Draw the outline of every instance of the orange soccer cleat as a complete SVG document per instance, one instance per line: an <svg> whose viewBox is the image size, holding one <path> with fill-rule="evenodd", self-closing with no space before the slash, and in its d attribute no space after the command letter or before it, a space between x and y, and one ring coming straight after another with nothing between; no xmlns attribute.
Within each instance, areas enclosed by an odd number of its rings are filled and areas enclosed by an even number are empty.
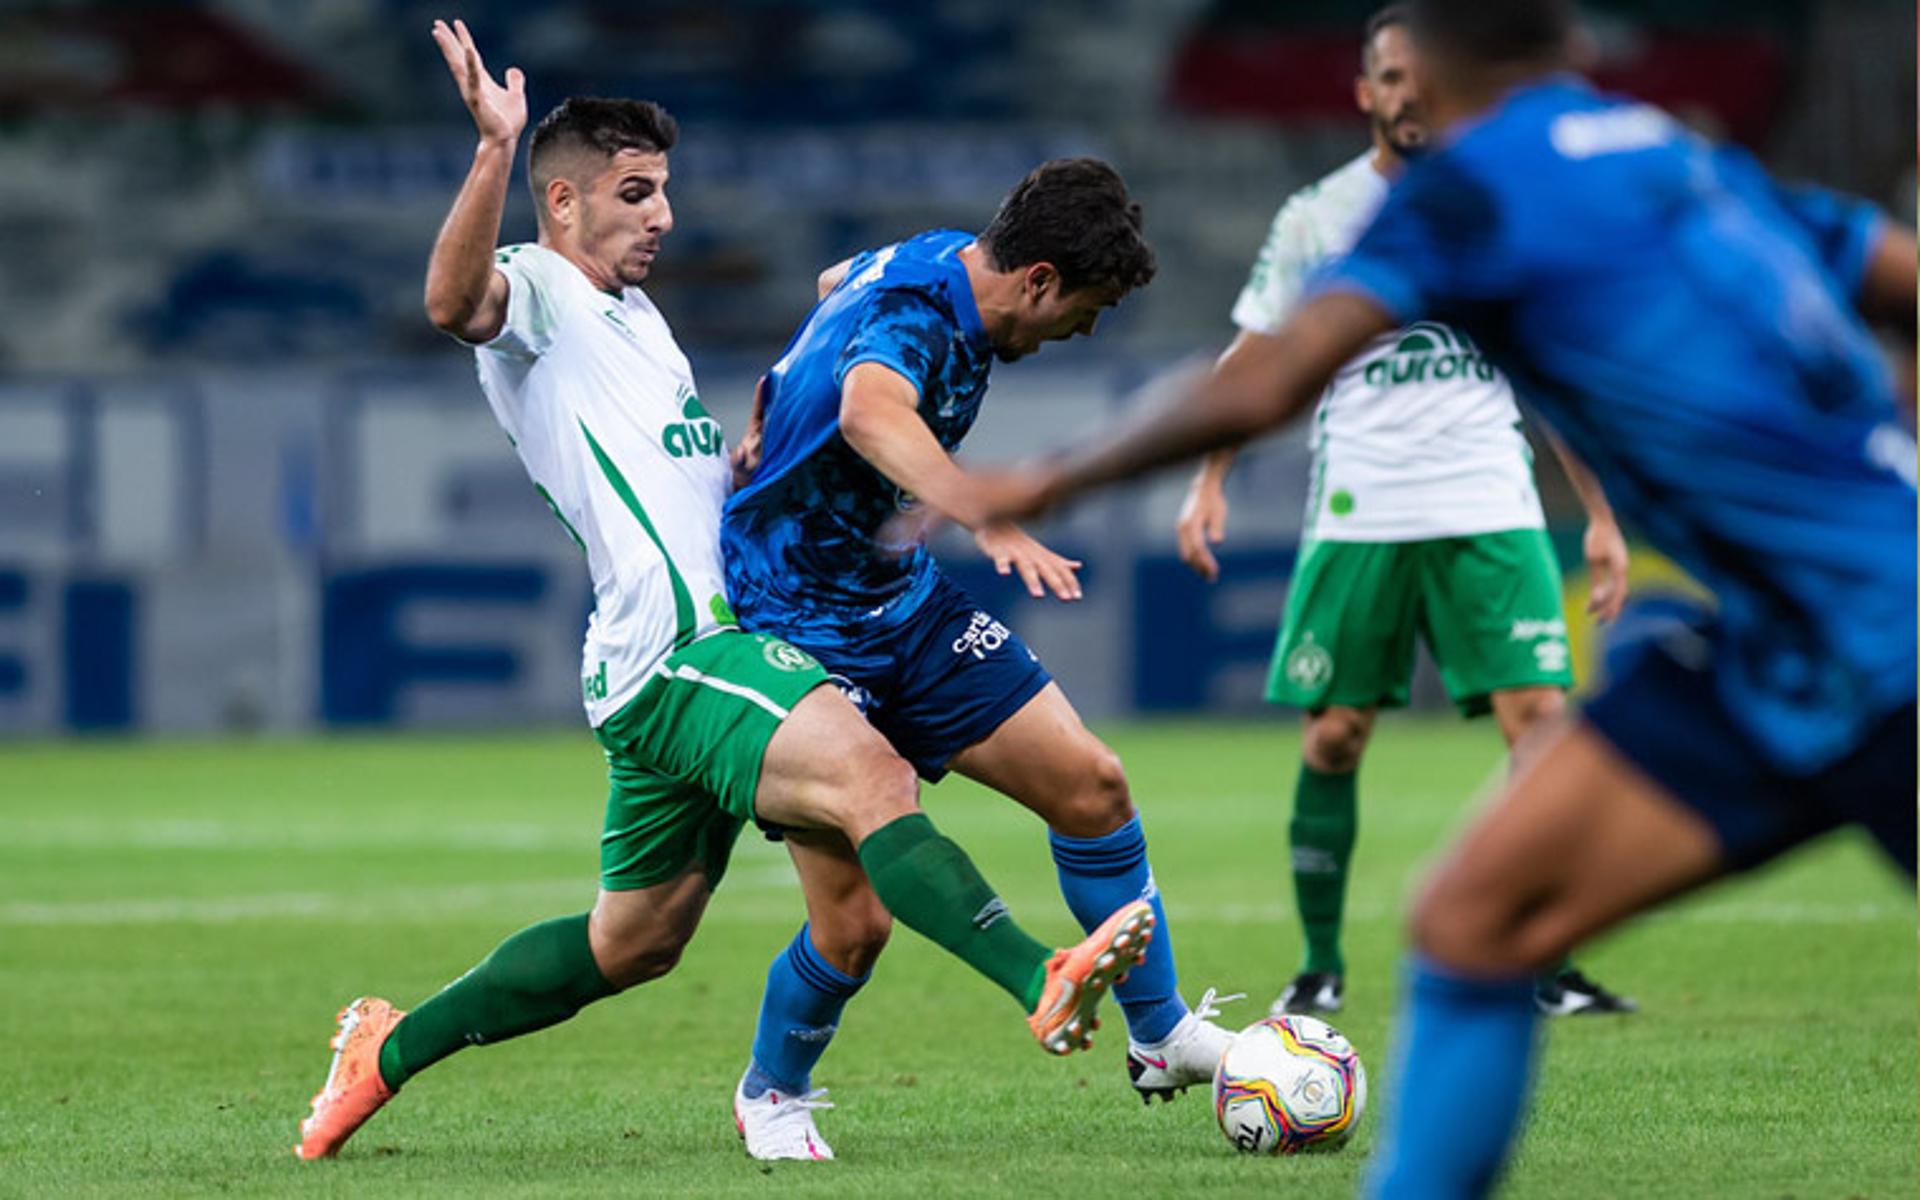
<svg viewBox="0 0 1920 1200"><path fill-rule="evenodd" d="M1091 1032L1099 1026L1093 1014L1105 992L1143 959L1156 920L1147 901L1134 901L1120 908L1075 948L1057 950L1046 966L1046 980L1039 1003L1027 1023L1044 1049L1059 1056L1091 1046Z"/></svg>
<svg viewBox="0 0 1920 1200"><path fill-rule="evenodd" d="M339 1015L339 1029L330 1044L335 1053L324 1085L311 1101L311 1115L301 1123L302 1142L293 1149L297 1157L307 1160L333 1156L351 1135L395 1094L382 1080L378 1067L380 1046L405 1014L378 997L362 997L351 1002Z"/></svg>

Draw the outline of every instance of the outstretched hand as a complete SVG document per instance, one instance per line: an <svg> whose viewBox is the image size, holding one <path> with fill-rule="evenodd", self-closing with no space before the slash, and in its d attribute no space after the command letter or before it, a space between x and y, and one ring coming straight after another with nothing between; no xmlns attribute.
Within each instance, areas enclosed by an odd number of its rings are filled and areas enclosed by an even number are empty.
<svg viewBox="0 0 1920 1200"><path fill-rule="evenodd" d="M1005 576L1017 573L1029 594L1037 600L1050 592L1062 602L1083 598L1076 572L1084 565L1080 560L1069 559L1051 550L1011 522L996 522L977 529L974 534L976 544L993 562L999 574Z"/></svg>
<svg viewBox="0 0 1920 1200"><path fill-rule="evenodd" d="M456 19L450 27L444 20L435 20L432 34L484 141L515 143L527 120L524 73L516 67L507 69L504 88L488 73L464 21Z"/></svg>

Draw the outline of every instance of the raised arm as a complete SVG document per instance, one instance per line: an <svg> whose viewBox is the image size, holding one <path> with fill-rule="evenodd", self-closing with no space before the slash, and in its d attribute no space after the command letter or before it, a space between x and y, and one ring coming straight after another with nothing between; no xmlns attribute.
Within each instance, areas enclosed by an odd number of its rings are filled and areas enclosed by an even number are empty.
<svg viewBox="0 0 1920 1200"><path fill-rule="evenodd" d="M1397 323L1377 301L1353 291L1333 291L1311 298L1273 335L1249 340L1241 353L1224 357L1212 369L1188 369L1171 379L1170 393L1113 436L1067 459L1050 472L1048 500L1054 501L1216 450L1233 448L1284 425L1311 406L1334 375L1372 339L1397 327Z"/></svg>
<svg viewBox="0 0 1920 1200"><path fill-rule="evenodd" d="M504 88L488 74L464 22L457 20L451 26L436 20L432 32L480 133L473 163L435 242L429 262L425 292L426 313L435 327L468 343L486 342L498 334L506 318L509 282L492 266L518 139L527 117L523 72L510 67Z"/></svg>

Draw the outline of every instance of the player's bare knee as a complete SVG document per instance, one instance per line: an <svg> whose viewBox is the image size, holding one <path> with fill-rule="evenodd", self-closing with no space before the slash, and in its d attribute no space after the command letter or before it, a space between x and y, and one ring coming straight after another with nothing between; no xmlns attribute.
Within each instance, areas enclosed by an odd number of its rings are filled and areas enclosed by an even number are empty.
<svg viewBox="0 0 1920 1200"><path fill-rule="evenodd" d="M857 846L871 832L918 810L918 779L913 766L891 751L876 735L871 746L860 746L848 752L837 775L830 804L838 828Z"/></svg>
<svg viewBox="0 0 1920 1200"><path fill-rule="evenodd" d="M1520 743L1560 718L1566 710L1565 694L1556 688L1534 688L1509 695L1497 711L1503 734L1509 745L1518 748Z"/></svg>
<svg viewBox="0 0 1920 1200"><path fill-rule="evenodd" d="M1125 772L1117 753L1096 741L1084 756L1084 762L1074 773L1074 786L1069 795L1054 804L1049 823L1055 831L1070 837L1090 838L1104 836L1122 827L1136 815Z"/></svg>
<svg viewBox="0 0 1920 1200"><path fill-rule="evenodd" d="M1505 918L1506 906L1491 889L1478 886L1464 870L1452 865L1441 867L1424 885L1409 914L1408 939L1422 954L1446 966L1464 970L1497 969L1514 954L1504 943L1509 942L1516 923Z"/></svg>
<svg viewBox="0 0 1920 1200"><path fill-rule="evenodd" d="M676 935L640 938L596 952L596 962L608 982L623 990L666 976L677 966L688 940Z"/></svg>
<svg viewBox="0 0 1920 1200"><path fill-rule="evenodd" d="M1371 726L1360 714L1347 710L1333 709L1315 714L1309 719L1303 739L1303 759L1312 770L1324 774L1348 774L1357 770L1367 744Z"/></svg>
<svg viewBox="0 0 1920 1200"><path fill-rule="evenodd" d="M852 911L837 914L830 926L814 925L811 932L816 949L837 969L858 979L869 973L888 943L892 930L892 917L876 900L872 903L855 906Z"/></svg>

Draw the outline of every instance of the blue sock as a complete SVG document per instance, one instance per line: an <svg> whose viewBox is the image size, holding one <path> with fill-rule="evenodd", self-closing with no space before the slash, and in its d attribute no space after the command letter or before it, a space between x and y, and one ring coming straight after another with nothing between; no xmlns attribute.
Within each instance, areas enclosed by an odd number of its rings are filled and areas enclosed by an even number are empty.
<svg viewBox="0 0 1920 1200"><path fill-rule="evenodd" d="M1412 958L1398 1017L1399 1039L1394 1084L1386 1105L1388 1125L1362 1194L1368 1197L1395 1200L1464 1200L1490 1193L1523 1117L1531 1081L1536 1029L1533 976L1489 981L1461 977L1416 954ZM1474 1114L1471 1120L1458 1119L1462 1112Z"/></svg>
<svg viewBox="0 0 1920 1200"><path fill-rule="evenodd" d="M1051 832L1050 842L1063 896L1076 919L1089 933L1123 904L1142 898L1150 901L1157 921L1145 958L1115 990L1134 1042L1150 1045L1164 1040L1189 1010L1180 996L1164 910L1148 864L1146 843L1138 815L1109 835L1091 839L1071 838Z"/></svg>
<svg viewBox="0 0 1920 1200"><path fill-rule="evenodd" d="M844 1005L866 981L866 977L854 978L838 970L823 957L810 941L810 925L804 924L793 940L770 966L750 1065L742 1086L747 1099L757 1098L771 1088L800 1095L811 1089L811 1071L831 1041Z"/></svg>

